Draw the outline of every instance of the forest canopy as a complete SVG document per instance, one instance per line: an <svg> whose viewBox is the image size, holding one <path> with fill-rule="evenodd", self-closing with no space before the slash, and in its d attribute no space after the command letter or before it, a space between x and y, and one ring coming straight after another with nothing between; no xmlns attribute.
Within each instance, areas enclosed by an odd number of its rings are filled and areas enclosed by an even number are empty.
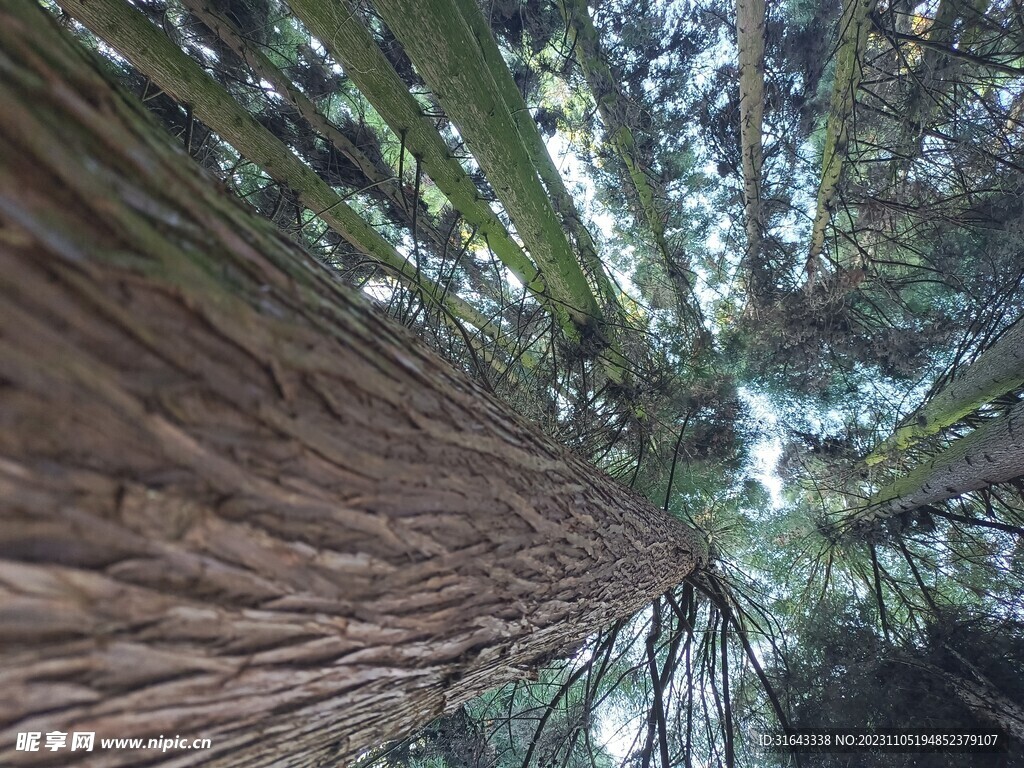
<svg viewBox="0 0 1024 768"><path fill-rule="evenodd" d="M454 539L475 526L468 484L561 500L533 524L538 539L576 536L625 566L581 578L568 554L537 567L531 591L559 585L558 604L579 601L574 627L489 681L481 671L449 676L444 704L423 703L383 740L346 744L348 757L317 763L269 741L265 764L438 768L668 766L1024 766L1024 12L1018 0L600 0L41 0L45 17L144 113L166 143L268 225L251 247L271 249L286 281L268 286L264 312L333 318L333 286L363 297L351 348L398 350L414 336L449 366L435 374L426 352L409 352L408 385L385 404L322 386L315 414L380 437L380 457L416 465L440 444L438 510L467 507L465 524L433 532ZM340 498L356 497L336 472L336 435L316 432L299 450L275 441L314 420L312 411L264 408L255 376L284 403L322 372L298 330L276 346L256 320L229 324L231 302L210 300L205 322L238 349L284 350L255 373L196 341L194 355L223 356L222 386L238 393L238 412L214 431L193 423L187 434L242 464L253 454L288 468L300 453L322 462L262 493L284 505L331 477ZM768 752L761 736L810 729L999 733L1009 752ZM219 606L244 580L286 578L315 592L331 562L308 555L326 534L296 510L278 534L317 564L301 574L289 558L244 561L244 573L197 597ZM260 281L229 243L231 256L170 277L163 293L191 307L234 285L249 307L260 307ZM154 374L127 389L186 421L207 407L200 397L163 402ZM34 528L0 551L4 562L59 562ZM321 271L297 310L274 293L298 278L303 251ZM524 449L491 455L468 437L481 409L483 427ZM303 658L295 687L320 685L311 671L344 653L331 647ZM445 602L443 611L515 612L504 591L489 604ZM68 557L67 568L116 570L127 555ZM403 588L377 597L401 613L420 589L411 569ZM18 250L26 237L10 202L0 247ZM179 470L152 471L139 496L177 486ZM264 512L227 503L230 525L264 525ZM3 417L12 434L32 429L13 394ZM171 324L137 331L138 344L158 351ZM361 585L376 571L338 555L337 567ZM488 655L484 641L451 653L460 665ZM269 610L256 586L238 587L251 611ZM386 525L362 521L366 541L396 537ZM210 645L248 647L246 632L218 641L210 629ZM372 712L336 712L343 741L346 718L372 720ZM277 642L252 629L254 655ZM235 553L227 528L209 539ZM0 451L21 467L14 437ZM122 488L116 509L135 509ZM110 365L135 371L128 354Z"/></svg>

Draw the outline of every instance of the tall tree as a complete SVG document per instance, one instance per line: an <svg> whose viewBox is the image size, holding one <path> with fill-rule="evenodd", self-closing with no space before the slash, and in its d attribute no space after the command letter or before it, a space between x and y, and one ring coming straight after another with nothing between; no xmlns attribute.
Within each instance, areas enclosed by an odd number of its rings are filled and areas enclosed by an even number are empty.
<svg viewBox="0 0 1024 768"><path fill-rule="evenodd" d="M639 210L637 219L645 222L668 274L679 278L680 289L679 304L688 314L701 323L699 304L692 295L693 287L684 260L686 254L674 252L667 241L664 214L659 208L659 192L648 168L639 153L633 133L629 101L616 82L601 46L599 35L586 4L581 0L559 0L559 6L567 27L567 42L571 47L593 97L606 130L607 139L623 164L635 193Z"/></svg>
<svg viewBox="0 0 1024 768"><path fill-rule="evenodd" d="M464 218L469 222L513 275L538 296L542 296L565 334L570 338L578 338L577 328L569 310L574 302L569 294L549 284L548 277L543 273L545 252L528 256L483 199L477 186L455 158L400 77L351 8L305 0L294 0L291 6L296 15L339 61L364 95L403 142L403 147L416 157L424 170Z"/></svg>
<svg viewBox="0 0 1024 768"><path fill-rule="evenodd" d="M824 247L826 230L831 220L832 212L848 148L857 94L863 74L863 59L871 23L871 12L875 5L875 0L845 0L843 15L839 23L839 41L835 56L835 78L826 129L816 207L806 265L808 291L814 286L819 260Z"/></svg>
<svg viewBox="0 0 1024 768"><path fill-rule="evenodd" d="M13 749L13 731L54 729L53 712L142 727L210 721L216 754L177 752L171 761L322 762L374 768L731 767L767 762L748 735L793 724L894 724L919 702L919 720L1018 728L1024 550L1024 477L1019 477L1020 379L1012 319L1024 315L1023 19L1013 0L933 0L920 4L796 0L767 8L755 0L551 2L508 0L67 0L70 15L41 2L224 187L309 251L319 268L182 171L137 149L145 128L122 141L124 109L51 45L2 47L0 81L16 108L0 169L0 249L12 269L0 268L0 644L7 701L0 750ZM667 559L675 526L508 417L508 405L551 437L705 533L711 563L670 588L690 567ZM800 288L824 161L836 171L817 282L809 297ZM680 284L653 235L662 224L665 243L692 271L706 326L681 321ZM505 404L498 407L384 321L390 315ZM803 765L910 765L859 754L807 757ZM271 720L298 735L277 751L255 732ZM868 468L862 458L895 424L902 437ZM928 756L929 766L977 768L976 755ZM375 309L336 294L335 281L357 288Z"/></svg>
<svg viewBox="0 0 1024 768"><path fill-rule="evenodd" d="M4 703L1 738L12 743L14 730L91 730L110 737L192 733L213 740L211 749L158 758L178 764L247 765L342 763L580 641L595 627L628 615L706 561L700 536L545 438L347 290L300 250L216 190L155 128L139 106L111 88L95 66L31 4L0 4L0 134L8 150L0 161L0 296L4 363L0 442L5 521L0 537ZM129 751L96 753L62 752L62 763L136 765L142 757Z"/></svg>
<svg viewBox="0 0 1024 768"><path fill-rule="evenodd" d="M413 207L400 181L365 152L337 126L328 119L313 102L270 58L254 41L247 39L211 0L184 0L182 5L205 25L261 79L270 83L277 93L290 100L304 120L338 152L350 161L364 176L368 190L381 195L393 211L397 212L411 229L420 229L415 234L431 240L436 247L444 247L444 240L436 230L430 227L426 217L416 220L412 213Z"/></svg>
<svg viewBox="0 0 1024 768"><path fill-rule="evenodd" d="M918 465L877 492L864 508L851 515L843 524L859 525L905 512L912 512L924 506L954 498L967 492L986 488L1024 476L1024 403L1018 403L1006 414L994 418Z"/></svg>
<svg viewBox="0 0 1024 768"><path fill-rule="evenodd" d="M480 9L475 0L456 0L463 20L467 25L505 105L518 130L521 141L548 193L561 221L573 238L582 263L594 284L605 309L616 317L616 322L625 322L618 292L608 276L593 238L583 221L569 192L545 144L539 129L523 96L512 78L495 39Z"/></svg>
<svg viewBox="0 0 1024 768"><path fill-rule="evenodd" d="M581 330L599 328L602 313L521 140L516 123L501 95L503 88L493 81L497 72L510 81L511 73L488 65L477 46L472 43L472 32L453 0L431 0L413 8L381 1L377 6L384 19L402 42L410 57L429 84L497 191L526 246L544 273L549 288L564 305Z"/></svg>

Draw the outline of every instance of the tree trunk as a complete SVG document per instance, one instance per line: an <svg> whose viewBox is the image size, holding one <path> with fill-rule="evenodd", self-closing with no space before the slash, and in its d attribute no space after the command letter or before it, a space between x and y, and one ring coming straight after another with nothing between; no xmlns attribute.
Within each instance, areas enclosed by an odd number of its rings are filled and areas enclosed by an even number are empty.
<svg viewBox="0 0 1024 768"><path fill-rule="evenodd" d="M549 152L532 113L509 71L488 23L476 0L456 0L463 20L471 30L473 39L516 126L525 149L546 188L560 220L573 238L582 263L602 302L604 309L615 316L615 322L626 328L631 326L620 302L620 291L611 281L600 258L593 237L583 222L562 177Z"/></svg>
<svg viewBox="0 0 1024 768"><path fill-rule="evenodd" d="M590 90L605 128L607 140L623 163L634 188L639 209L637 221L646 221L676 293L681 319L691 318L698 326L704 324L700 306L693 289L693 273L689 270L684 253L674 254L667 243L664 217L657 204L657 191L638 152L630 123L628 102L615 80L601 47L599 36L589 12L587 3L582 0L559 0L558 4L567 27L566 43L572 50Z"/></svg>
<svg viewBox="0 0 1024 768"><path fill-rule="evenodd" d="M739 67L741 148L744 184L745 222L747 237L747 255L752 270L759 270L760 249L764 226L761 199L761 180L763 161L763 123L765 88L765 62L766 6L764 0L736 0L736 25Z"/></svg>
<svg viewBox="0 0 1024 768"><path fill-rule="evenodd" d="M853 516L856 521L869 521L916 509L922 506L947 500L968 492L1011 480L1024 475L1024 402L1017 405L1006 415L980 427L901 477L872 498L867 508Z"/></svg>
<svg viewBox="0 0 1024 768"><path fill-rule="evenodd" d="M982 721L986 721L1000 728L1014 740L1024 743L1024 707L1001 692L998 687L969 660L946 644L944 650L951 658L942 665L927 663L920 665L946 686L947 690ZM949 669L950 664L963 670Z"/></svg>
<svg viewBox="0 0 1024 768"><path fill-rule="evenodd" d="M981 721L989 723L999 728L1011 738L1024 744L1024 707L1001 692L995 684L959 653L953 652L953 656L967 670L963 671L947 668L946 663L941 665L924 660L916 654L903 652L894 656L895 661L925 672L958 700Z"/></svg>
<svg viewBox="0 0 1024 768"><path fill-rule="evenodd" d="M871 14L877 0L845 0L844 11L839 23L840 41L836 56L835 79L828 118L815 216L812 227L811 241L806 265L808 293L813 289L818 262L824 247L826 230L830 222L840 179L848 148L849 132L852 125L857 92L863 75L863 56L871 23Z"/></svg>
<svg viewBox="0 0 1024 768"><path fill-rule="evenodd" d="M423 170L505 266L546 308L570 337L575 333L575 327L563 306L552 298L536 265L512 237L499 218L491 209L470 177L454 157L434 126L422 113L421 105L409 91L354 12L341 2L324 3L317 0L293 0L288 6L309 31L344 68L346 74L403 143L404 148L419 160Z"/></svg>
<svg viewBox="0 0 1024 768"><path fill-rule="evenodd" d="M39 765L307 766L350 763L362 750L414 728L578 642L592 631L643 606L703 562L703 546L696 533L545 438L347 290L280 234L225 195L160 134L143 108L111 89L92 62L33 3L0 2L0 244L0 496L4 501L0 546L0 743L6 754ZM99 738L177 736L212 739L210 750L133 751L13 752L16 732L94 731Z"/></svg>
<svg viewBox="0 0 1024 768"><path fill-rule="evenodd" d="M990 682L984 679L974 679L942 670L938 670L941 679L951 693L980 719L996 725L1017 742L1024 743L1024 709L1016 702L1004 695Z"/></svg>
<svg viewBox="0 0 1024 768"><path fill-rule="evenodd" d="M923 438L933 435L962 419L982 406L1000 396L1024 386L1024 321L1018 321L972 363L962 370L889 437L864 459L869 466L882 462L890 453L904 450Z"/></svg>

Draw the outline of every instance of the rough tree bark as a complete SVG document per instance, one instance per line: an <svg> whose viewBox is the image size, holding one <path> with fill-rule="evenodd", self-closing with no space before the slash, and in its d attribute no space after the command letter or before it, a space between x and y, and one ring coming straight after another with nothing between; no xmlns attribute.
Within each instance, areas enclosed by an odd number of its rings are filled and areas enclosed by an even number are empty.
<svg viewBox="0 0 1024 768"><path fill-rule="evenodd" d="M630 613L692 571L705 557L698 535L541 435L347 290L279 233L224 194L158 131L142 106L113 91L94 64L32 3L2 0L0 10L0 304L0 493L5 521L0 533L0 738L5 761L27 756L33 764L310 766L349 763L363 748L399 735L578 642L594 629ZM160 753L118 750L13 753L15 732L95 731L98 737L194 736L212 739L212 749Z"/></svg>
<svg viewBox="0 0 1024 768"><path fill-rule="evenodd" d="M986 721L1001 729L1012 739L1024 743L1024 708L1000 691L994 683L964 657L947 646L947 651L964 667L962 671L928 662L912 654L902 653L895 656L897 662L925 671L982 721Z"/></svg>
<svg viewBox="0 0 1024 768"><path fill-rule="evenodd" d="M960 675L944 670L936 670L937 676L959 700L981 719L999 727L1014 740L1024 744L1024 709L1019 704L1003 694L988 680L982 677L971 677Z"/></svg>
<svg viewBox="0 0 1024 768"><path fill-rule="evenodd" d="M963 674L949 669L939 669L941 677L950 691L962 702L982 719L1000 727L1014 740L1024 743L1024 708L1017 702L1002 693L989 677L982 673L969 659L946 644L945 649L963 669Z"/></svg>

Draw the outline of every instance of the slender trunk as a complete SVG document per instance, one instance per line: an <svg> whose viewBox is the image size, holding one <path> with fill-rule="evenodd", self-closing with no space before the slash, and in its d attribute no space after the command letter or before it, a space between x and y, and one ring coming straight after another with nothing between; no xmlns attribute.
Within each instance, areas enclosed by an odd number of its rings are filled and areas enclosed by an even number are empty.
<svg viewBox="0 0 1024 768"><path fill-rule="evenodd" d="M585 337L587 329L600 330L603 315L521 139L518 127L501 95L502 88L493 81L492 70L484 59L454 0L426 0L413 4L399 0L378 0L375 6L437 98L491 182L529 252L542 271L551 295L564 304ZM511 80L506 66L500 74Z"/></svg>
<svg viewBox="0 0 1024 768"><path fill-rule="evenodd" d="M666 237L665 224L656 202L657 192L638 153L629 118L629 107L625 97L618 86L602 51L598 33L593 23L585 0L559 0L559 5L569 31L568 43L572 46L578 63L590 89L605 127L608 141L624 164L635 191L640 209L639 219L646 222L652 234L655 245L665 264L666 271L675 284L681 313L702 322L698 301L693 293L691 274L688 269L670 249Z"/></svg>
<svg viewBox="0 0 1024 768"><path fill-rule="evenodd" d="M867 507L853 516L855 521L871 521L953 498L965 493L1009 481L1024 475L1024 402L1012 408L1009 414L978 428L929 460L922 463L874 496Z"/></svg>
<svg viewBox="0 0 1024 768"><path fill-rule="evenodd" d="M822 162L822 170L806 266L808 291L813 289L819 260L824 247L826 230L830 222L840 179L847 152L857 93L862 77L863 56L871 23L870 15L877 0L846 0L843 14L840 20L840 41L836 56L835 79L828 118Z"/></svg>
<svg viewBox="0 0 1024 768"><path fill-rule="evenodd" d="M0 420L0 493L5 521L0 531L0 741L6 750L18 732L94 731L98 738L178 736L212 739L212 749L168 752L117 750L41 752L26 756L36 765L307 766L350 763L364 750L422 724L639 608L688 574L705 557L697 534L544 437L351 293L277 232L221 192L158 132L143 108L109 87L94 64L32 3L0 3L0 280Z"/></svg>
<svg viewBox="0 0 1024 768"><path fill-rule="evenodd" d="M1024 387L1024 321L1018 321L972 363L963 370L909 418L864 459L868 466L878 464L893 453L903 451L921 439L937 434L943 429L957 422L997 397Z"/></svg>
<svg viewBox="0 0 1024 768"><path fill-rule="evenodd" d="M760 246L763 233L763 218L761 200L761 180L763 160L762 129L764 108L765 42L766 8L764 0L736 0L736 24L739 61L740 118L746 228L748 249L747 257L752 263L760 258Z"/></svg>
<svg viewBox="0 0 1024 768"><path fill-rule="evenodd" d="M504 343L500 328L466 302L429 280L353 210L336 192L267 129L262 126L194 61L185 54L139 12L121 0L62 0L61 6L153 80L161 89L181 103L191 107L196 117L234 146L239 153L262 168L273 178L295 192L302 205L313 212L361 253L388 268L388 272L428 299L438 303L455 318L467 323L500 344Z"/></svg>
<svg viewBox="0 0 1024 768"><path fill-rule="evenodd" d="M451 154L448 147L431 122L423 115L421 107L360 21L359 16L342 1L294 0L288 4L294 14L344 68L347 75L403 143L404 148L419 160L424 171L505 266L545 307L570 339L576 338L576 329L566 309L548 293L545 278L484 200L475 184L460 164Z"/></svg>
<svg viewBox="0 0 1024 768"><path fill-rule="evenodd" d="M521 92L512 78L488 24L475 0L456 0L463 19L468 26L509 113L515 122L525 149L546 188L559 217L574 239L580 258L607 310L620 315L618 319L625 326L628 322L623 314L618 290L607 275L593 239L583 222L560 173L554 163L531 112Z"/></svg>

